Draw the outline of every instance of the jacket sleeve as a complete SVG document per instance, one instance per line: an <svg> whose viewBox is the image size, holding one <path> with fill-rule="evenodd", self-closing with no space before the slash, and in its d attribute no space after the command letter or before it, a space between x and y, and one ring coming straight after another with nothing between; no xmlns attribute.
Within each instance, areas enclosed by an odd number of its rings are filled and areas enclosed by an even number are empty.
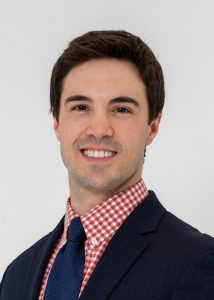
<svg viewBox="0 0 214 300"><path fill-rule="evenodd" d="M4 298L2 298L2 293L3 285L6 274L6 272L7 272L9 265L3 275L2 279L0 283L0 300Z"/></svg>
<svg viewBox="0 0 214 300"><path fill-rule="evenodd" d="M208 252L199 254L194 260L183 277L180 282L175 289L172 296L171 300L214 300L214 250Z"/></svg>

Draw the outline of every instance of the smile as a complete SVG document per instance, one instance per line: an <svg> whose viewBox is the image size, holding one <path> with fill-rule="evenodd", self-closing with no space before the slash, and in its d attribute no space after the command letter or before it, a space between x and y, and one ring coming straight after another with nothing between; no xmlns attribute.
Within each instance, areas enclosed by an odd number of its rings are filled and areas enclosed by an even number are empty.
<svg viewBox="0 0 214 300"><path fill-rule="evenodd" d="M115 155L116 154L115 152L102 150L101 151L99 150L95 150L85 149L84 151L83 149L83 154L88 157L102 158L107 157L111 157Z"/></svg>

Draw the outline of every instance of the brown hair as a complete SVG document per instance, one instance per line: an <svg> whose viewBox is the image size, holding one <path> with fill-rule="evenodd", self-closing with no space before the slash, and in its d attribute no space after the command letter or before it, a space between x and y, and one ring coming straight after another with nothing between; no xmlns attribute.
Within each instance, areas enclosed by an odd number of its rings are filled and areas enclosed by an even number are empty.
<svg viewBox="0 0 214 300"><path fill-rule="evenodd" d="M164 104L164 80L161 67L155 56L149 47L138 37L126 31L118 31L110 30L106 31L91 31L72 40L57 61L53 68L50 85L50 110L57 119L59 118L60 102L60 98L63 84L63 80L70 70L74 67L91 59L108 58L114 58L127 60L132 62L136 67L147 89L147 96L149 108L149 123L162 111Z"/></svg>

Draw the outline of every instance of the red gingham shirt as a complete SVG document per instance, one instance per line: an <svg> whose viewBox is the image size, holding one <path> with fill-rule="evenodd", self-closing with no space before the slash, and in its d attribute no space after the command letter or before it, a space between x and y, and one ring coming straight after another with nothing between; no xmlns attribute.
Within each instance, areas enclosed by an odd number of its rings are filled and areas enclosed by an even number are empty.
<svg viewBox="0 0 214 300"><path fill-rule="evenodd" d="M128 216L140 203L147 196L148 192L142 178L137 183L129 188L125 191L111 197L102 202L82 216L80 216L87 238L84 245L85 249L85 263L83 275L83 279L80 294L80 296L100 258L114 234L122 224ZM67 230L70 223L74 218L79 216L72 208L70 204L70 199L68 199L64 224L64 230L62 235L55 245L50 257L42 282L39 298L39 300L43 300L46 286L50 272L58 252L62 246L67 242Z"/></svg>

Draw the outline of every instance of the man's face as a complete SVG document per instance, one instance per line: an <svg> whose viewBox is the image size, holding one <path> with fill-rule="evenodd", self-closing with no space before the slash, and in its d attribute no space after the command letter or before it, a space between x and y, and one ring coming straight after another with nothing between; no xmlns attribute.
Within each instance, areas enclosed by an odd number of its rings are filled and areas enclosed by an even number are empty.
<svg viewBox="0 0 214 300"><path fill-rule="evenodd" d="M75 185L82 189L96 193L110 196L129 187L135 183L140 179L144 160L144 152L145 146L151 143L157 132L160 119L160 115L148 125L148 106L145 86L141 79L135 66L130 62L122 60L105 58L107 59L94 59L77 66L70 71L64 80L60 102L60 110L58 122L54 117L54 128L58 139L60 143L62 159L68 171L70 186Z"/></svg>

